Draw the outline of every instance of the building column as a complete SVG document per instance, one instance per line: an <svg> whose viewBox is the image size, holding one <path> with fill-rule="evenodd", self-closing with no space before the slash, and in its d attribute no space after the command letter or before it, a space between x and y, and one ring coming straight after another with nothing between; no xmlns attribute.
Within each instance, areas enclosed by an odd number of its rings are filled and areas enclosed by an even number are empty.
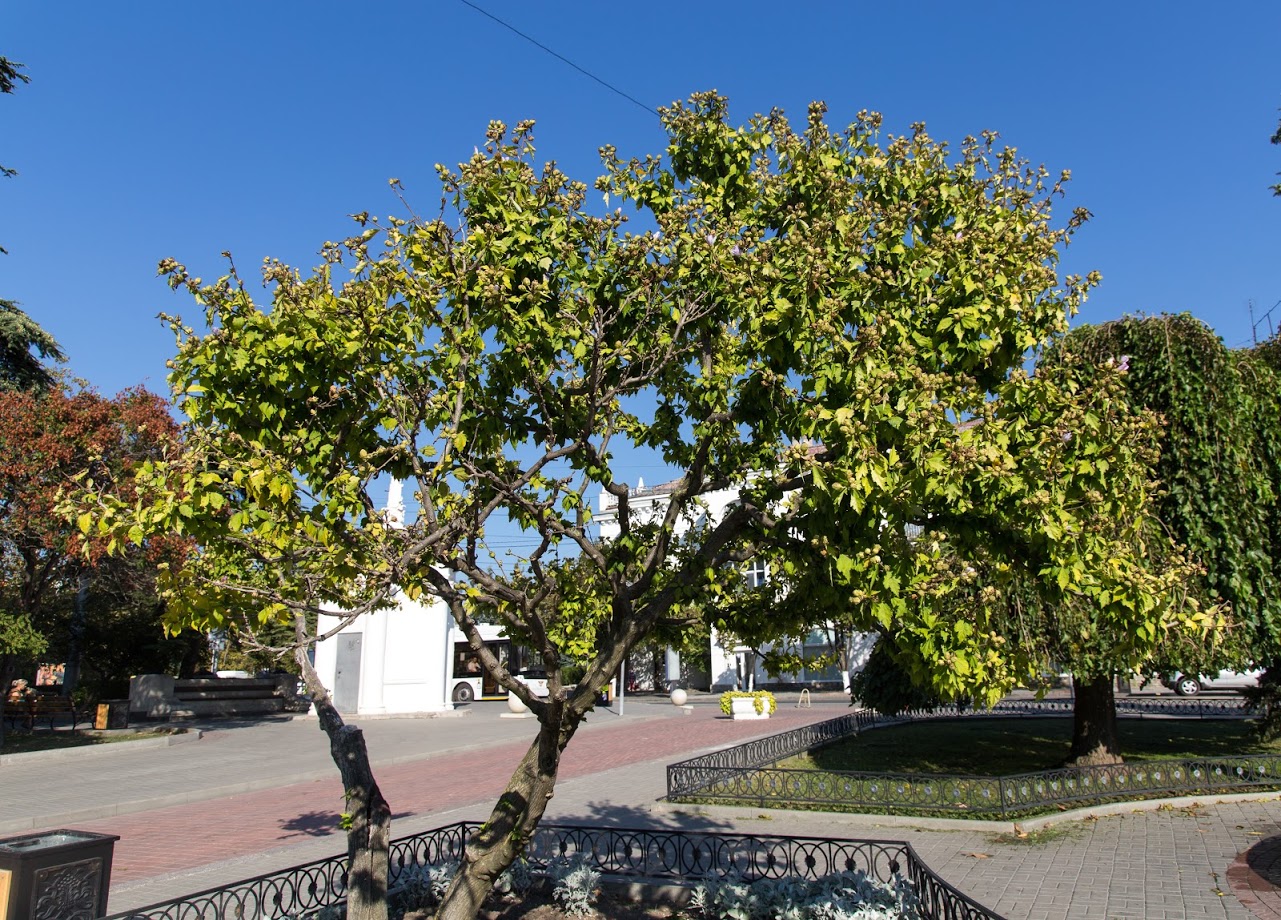
<svg viewBox="0 0 1281 920"><path fill-rule="evenodd" d="M385 666L389 609L366 614L362 653L360 715L381 715L386 713L384 698Z"/></svg>
<svg viewBox="0 0 1281 920"><path fill-rule="evenodd" d="M681 678L680 656L679 652L669 646L664 651L665 657L665 675L667 683L666 691L670 691L679 685Z"/></svg>

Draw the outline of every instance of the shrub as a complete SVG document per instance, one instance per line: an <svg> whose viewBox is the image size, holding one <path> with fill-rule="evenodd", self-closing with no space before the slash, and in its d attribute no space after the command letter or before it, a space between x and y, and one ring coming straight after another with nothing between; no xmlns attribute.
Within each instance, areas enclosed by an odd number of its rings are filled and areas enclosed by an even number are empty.
<svg viewBox="0 0 1281 920"><path fill-rule="evenodd" d="M414 911L433 911L441 902L458 867L455 862L436 865L417 865L405 867L397 877L394 886L388 894L389 916L394 920Z"/></svg>
<svg viewBox="0 0 1281 920"><path fill-rule="evenodd" d="M762 879L749 883L735 872L720 878L710 875L696 886L690 901L690 909L700 920L917 920L921 917L918 898L910 883L897 874L891 884L880 882L859 871L833 874L811 881L796 878Z"/></svg>
<svg viewBox="0 0 1281 920"><path fill-rule="evenodd" d="M769 714L773 714L777 708L777 704L773 695L768 691L761 690L752 692L742 691L725 691L720 698L720 707L723 713L727 715L732 714L732 700L736 698L755 700L755 707L758 714L764 712L767 705Z"/></svg>
<svg viewBox="0 0 1281 920"><path fill-rule="evenodd" d="M570 859L560 859L548 865L548 875L554 881L552 895L557 905L570 917L584 917L592 914L600 880L600 872L584 857L580 855Z"/></svg>
<svg viewBox="0 0 1281 920"><path fill-rule="evenodd" d="M503 873L495 883L494 890L500 894L505 895L512 894L523 898L537 882L539 877L524 857L518 857Z"/></svg>

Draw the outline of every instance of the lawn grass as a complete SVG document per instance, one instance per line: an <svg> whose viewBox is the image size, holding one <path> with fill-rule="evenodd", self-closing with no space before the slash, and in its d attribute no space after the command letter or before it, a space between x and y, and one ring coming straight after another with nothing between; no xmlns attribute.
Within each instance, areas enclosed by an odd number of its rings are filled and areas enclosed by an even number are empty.
<svg viewBox="0 0 1281 920"><path fill-rule="evenodd" d="M1071 718L970 718L913 722L879 728L757 770L724 771L686 801L812 811L1017 819L1082 805L1160 797L1174 789L1186 796L1227 792L1281 787L1281 743L1258 743L1249 720L1122 719L1119 723L1123 756L1130 767L1108 772L1057 771L1069 752ZM1254 763L1239 761L1185 768L1160 766L1162 761L1234 757L1256 755ZM1036 774L1016 781L998 779L1019 774Z"/></svg>
<svg viewBox="0 0 1281 920"><path fill-rule="evenodd" d="M134 741L171 735L176 732L172 729L158 729L158 730L105 735L87 734L82 731L58 730L14 731L6 729L3 744L0 748L0 755L5 755Z"/></svg>
<svg viewBox="0 0 1281 920"><path fill-rule="evenodd" d="M879 728L778 763L778 768L826 771L920 773L998 776L1052 769L1063 764L1070 744L1071 718L1010 718L1002 717L923 721ZM1281 754L1281 742L1261 743L1252 736L1252 720L1119 719L1121 750L1126 762L1189 759L1257 753Z"/></svg>

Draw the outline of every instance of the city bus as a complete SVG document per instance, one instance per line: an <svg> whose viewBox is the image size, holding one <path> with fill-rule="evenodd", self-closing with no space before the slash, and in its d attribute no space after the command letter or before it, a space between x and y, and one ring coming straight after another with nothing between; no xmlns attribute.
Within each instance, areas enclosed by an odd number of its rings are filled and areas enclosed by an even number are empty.
<svg viewBox="0 0 1281 920"><path fill-rule="evenodd" d="M449 636L452 650L452 669L449 697L454 704L469 703L475 700L505 699L508 693L481 666L464 633L455 625L450 629ZM479 624L479 632L487 648L505 668L542 697L548 692L546 674L530 650L508 639L501 626L492 624Z"/></svg>

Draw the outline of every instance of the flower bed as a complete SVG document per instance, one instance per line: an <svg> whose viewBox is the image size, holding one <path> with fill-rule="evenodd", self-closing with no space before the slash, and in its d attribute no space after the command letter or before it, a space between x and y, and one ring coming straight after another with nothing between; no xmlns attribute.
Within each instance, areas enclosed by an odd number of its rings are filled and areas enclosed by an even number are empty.
<svg viewBox="0 0 1281 920"><path fill-rule="evenodd" d="M720 698L720 707L723 713L735 719L752 719L769 718L777 709L776 698L768 691L725 691Z"/></svg>
<svg viewBox="0 0 1281 920"><path fill-rule="evenodd" d="M685 894L683 899L668 897L664 903L689 909L698 905L738 905L734 920L755 920L749 904L765 903L778 892L800 893L803 879L817 885L815 898L846 897L841 892L862 890L871 898L865 910L882 910L888 897L918 913L865 913L868 918L917 917L924 920L1001 920L932 873L907 843L863 840L556 825L543 825L535 832L526 849L525 859L502 884L515 890L520 874L552 876L540 885L549 901L537 916L519 913L497 901L487 909L489 918L536 917L548 920L570 915L576 897L556 898L556 867L588 869L572 886L579 892L616 886ZM345 896L345 858L336 857L111 916L110 920L185 920L192 917L239 917L248 920L339 920ZM438 897L476 824L459 823L392 841L389 885L399 915L413 917L413 901L435 886ZM597 909L613 919L674 916L673 908L627 906L618 898ZM826 917L860 916L828 912Z"/></svg>

